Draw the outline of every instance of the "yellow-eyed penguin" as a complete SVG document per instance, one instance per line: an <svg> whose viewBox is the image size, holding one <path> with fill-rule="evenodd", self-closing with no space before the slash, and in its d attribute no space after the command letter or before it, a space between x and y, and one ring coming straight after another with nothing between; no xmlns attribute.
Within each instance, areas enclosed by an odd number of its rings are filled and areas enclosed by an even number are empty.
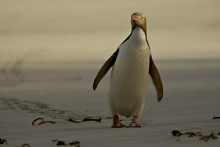
<svg viewBox="0 0 220 147"><path fill-rule="evenodd" d="M111 67L112 67L110 82L108 97L111 110L113 117L113 123L112 127L114 128L125 127L119 119L119 115L127 117L133 117L133 118L129 126L132 127L142 127L139 123L139 118L144 107L145 103L145 98L148 78L150 74L157 92L157 100L160 101L163 96L163 87L161 78L159 73L153 61L149 44L147 38L147 34L146 19L145 15L139 12L136 12L131 15L131 20L132 30L129 36L122 42L118 48L108 60L104 64L101 68L96 77L93 84L93 89L95 90L98 84Z"/></svg>

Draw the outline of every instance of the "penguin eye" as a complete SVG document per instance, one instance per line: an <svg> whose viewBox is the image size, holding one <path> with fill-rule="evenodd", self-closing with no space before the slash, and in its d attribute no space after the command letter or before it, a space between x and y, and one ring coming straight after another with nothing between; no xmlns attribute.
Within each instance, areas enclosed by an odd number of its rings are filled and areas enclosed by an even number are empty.
<svg viewBox="0 0 220 147"><path fill-rule="evenodd" d="M143 16L140 17L143 21L144 17Z"/></svg>

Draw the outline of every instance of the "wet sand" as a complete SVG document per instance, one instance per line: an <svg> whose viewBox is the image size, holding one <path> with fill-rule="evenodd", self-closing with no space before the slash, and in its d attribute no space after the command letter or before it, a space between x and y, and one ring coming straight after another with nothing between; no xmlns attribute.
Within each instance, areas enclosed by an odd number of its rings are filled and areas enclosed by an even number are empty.
<svg viewBox="0 0 220 147"><path fill-rule="evenodd" d="M142 128L131 128L111 129L112 120L107 100L107 92L109 80L108 74L101 83L96 92L92 91L92 81L99 67L102 63L101 62L91 63L81 63L77 70L66 64L61 66L64 68L55 70L51 65L51 69L32 69L28 66L24 71L25 75L22 83L16 85L16 88L11 87L3 88L1 94L5 96L0 98L1 106L1 132L0 136L8 140L8 144L12 146L28 143L32 146L54 146L57 144L51 141L54 139L64 140L65 142L80 141L82 146L147 146L160 146L165 144L171 146L183 146L187 145L198 146L215 146L220 143L220 139L212 140L207 142L201 141L197 138L180 137L178 138L172 136L171 131L176 129L186 131L202 132L207 134L212 132L219 133L219 119L212 120L213 116L218 116L220 111L219 106L220 102L218 97L219 81L220 77L219 60L195 61L157 61L164 81L165 91L164 99L159 104L156 100L156 96L153 84L149 80L149 87L147 91L146 105L141 118ZM101 123L91 121L91 122L74 123L66 121L70 117L76 120L80 120L88 116L102 119ZM55 121L55 124L45 124L37 126L31 126L32 121L38 117L42 117L46 120ZM123 121L128 124L130 120L122 117ZM79 63L72 63L71 65L79 65ZM56 74L51 76L51 71Z"/></svg>

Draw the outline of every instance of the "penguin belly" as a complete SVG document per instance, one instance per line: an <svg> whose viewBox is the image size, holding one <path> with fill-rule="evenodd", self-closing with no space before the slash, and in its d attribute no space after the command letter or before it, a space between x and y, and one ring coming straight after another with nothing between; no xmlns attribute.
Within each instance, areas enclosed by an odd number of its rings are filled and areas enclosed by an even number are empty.
<svg viewBox="0 0 220 147"><path fill-rule="evenodd" d="M138 28L135 28L132 33L128 40L127 40L119 47L119 51L118 56L112 69L109 90L109 95L108 93L110 107L113 115L118 114L126 117L135 116L139 117L144 107L145 103L145 98L148 78L150 50L147 44L145 35L142 29Z"/></svg>

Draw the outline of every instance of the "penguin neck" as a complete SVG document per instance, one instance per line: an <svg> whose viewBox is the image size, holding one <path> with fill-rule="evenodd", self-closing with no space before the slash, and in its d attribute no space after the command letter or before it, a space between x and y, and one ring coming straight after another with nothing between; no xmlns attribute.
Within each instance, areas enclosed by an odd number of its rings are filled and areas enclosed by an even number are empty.
<svg viewBox="0 0 220 147"><path fill-rule="evenodd" d="M147 34L142 28L138 27L134 27L133 29L132 27L132 33L131 31L130 37L135 36L140 39L144 39L146 41L149 48L150 49L151 49L147 38Z"/></svg>
<svg viewBox="0 0 220 147"><path fill-rule="evenodd" d="M132 39L134 36L134 40L136 38L138 40L142 41L146 41L147 40L146 35L147 34L143 31L144 30L139 27L135 27L132 31L131 34Z"/></svg>

